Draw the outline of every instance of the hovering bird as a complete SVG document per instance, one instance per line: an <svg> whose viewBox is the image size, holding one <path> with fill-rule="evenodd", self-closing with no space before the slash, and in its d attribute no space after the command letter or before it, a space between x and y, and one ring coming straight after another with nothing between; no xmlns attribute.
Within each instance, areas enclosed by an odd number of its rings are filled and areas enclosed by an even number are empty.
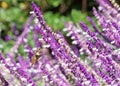
<svg viewBox="0 0 120 86"><path fill-rule="evenodd" d="M36 63L39 58L41 54L40 53L41 51L39 47L35 52L35 54L32 59L31 61L32 65Z"/></svg>

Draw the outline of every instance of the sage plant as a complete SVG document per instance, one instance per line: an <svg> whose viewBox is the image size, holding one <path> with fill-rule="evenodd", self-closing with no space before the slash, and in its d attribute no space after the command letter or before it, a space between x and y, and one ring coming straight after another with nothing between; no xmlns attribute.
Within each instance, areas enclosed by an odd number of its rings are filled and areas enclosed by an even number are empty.
<svg viewBox="0 0 120 86"><path fill-rule="evenodd" d="M99 9L93 8L93 13L100 27L99 29L96 24L92 18L88 16L88 19L91 25L91 27L87 26L84 22L85 21L80 21L79 25L78 26L76 25L72 22L64 22L64 27L63 32L65 31L66 32L66 36L63 35L61 31L54 32L51 27L49 27L46 23L44 19L41 11L39 7L33 2L32 3L32 7L31 16L27 23L24 27L23 32L18 37L18 32L16 24L14 24L13 31L14 29L15 39L15 43L10 52L6 53L6 55L3 55L1 51L0 54L0 85L3 86L41 86L40 82L41 84L42 82L44 86L120 86L120 30L120 25L119 21L120 21L119 9L119 5L111 0L96 0L99 4ZM22 50L26 53L25 57L20 54L18 50L20 48L20 44L24 46L24 50ZM28 36L31 31L33 39L29 39L32 41L28 41ZM31 42L34 41L34 47L29 44L29 42ZM67 38L65 37L70 38L71 42L68 42ZM16 62L15 57L17 57L17 61ZM32 24L33 19L34 23Z"/></svg>

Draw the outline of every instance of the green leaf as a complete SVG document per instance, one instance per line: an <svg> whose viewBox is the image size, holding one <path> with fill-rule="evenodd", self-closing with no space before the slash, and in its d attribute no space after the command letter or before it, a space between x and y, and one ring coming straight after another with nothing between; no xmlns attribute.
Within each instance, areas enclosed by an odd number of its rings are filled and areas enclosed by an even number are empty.
<svg viewBox="0 0 120 86"><path fill-rule="evenodd" d="M62 2L64 0L47 0L48 5L55 7L59 6Z"/></svg>
<svg viewBox="0 0 120 86"><path fill-rule="evenodd" d="M76 23L80 22L81 21L85 21L85 20L87 16L85 13L81 13L81 11L74 9L72 9L72 13L71 14L72 20Z"/></svg>

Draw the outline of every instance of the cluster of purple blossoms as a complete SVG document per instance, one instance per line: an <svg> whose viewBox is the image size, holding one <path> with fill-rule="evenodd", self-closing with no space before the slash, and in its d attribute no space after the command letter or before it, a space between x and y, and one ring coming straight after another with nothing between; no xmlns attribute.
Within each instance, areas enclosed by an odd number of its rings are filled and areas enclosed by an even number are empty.
<svg viewBox="0 0 120 86"><path fill-rule="evenodd" d="M92 31L91 27L88 27L84 22L80 22L78 26L74 25L74 23L70 22L64 22L65 28L62 30L66 32L66 36L69 37L72 42L72 43L67 42L67 39L62 34L60 31L54 32L52 30L46 23L40 10L38 6L33 2L32 3L32 7L33 11L29 12L32 14L26 25L24 27L23 31L19 37L18 34L18 30L16 29L16 25L14 25L15 43L13 47L10 52L3 56L1 51L0 54L0 86L42 86L38 83L44 83L44 86L120 86L120 30L120 16L119 12L118 5L114 6L110 3L113 3L112 0L96 0L99 4L99 9L93 8L93 12L98 22L102 29L99 29L96 25L94 21L91 17L88 17L89 22L90 22L93 29ZM29 32L32 32L33 38L32 40L34 41L35 47L30 46L28 40L28 36ZM28 55L25 59L18 51L20 45L24 45L24 52ZM82 56L85 56L85 60L82 59ZM31 23L34 18L34 24ZM17 61L14 60L17 55Z"/></svg>

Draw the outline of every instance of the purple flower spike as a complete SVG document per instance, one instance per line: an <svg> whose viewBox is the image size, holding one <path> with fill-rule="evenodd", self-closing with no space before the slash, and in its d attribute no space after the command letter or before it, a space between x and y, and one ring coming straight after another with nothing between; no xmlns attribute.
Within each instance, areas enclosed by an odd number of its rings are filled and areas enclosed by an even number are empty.
<svg viewBox="0 0 120 86"><path fill-rule="evenodd" d="M3 86L9 86L9 84L5 79L1 73L0 75L0 79L2 82Z"/></svg>
<svg viewBox="0 0 120 86"><path fill-rule="evenodd" d="M92 18L88 17L89 23L90 21L91 26L87 26L84 22L80 22L80 26L76 26L73 22L64 22L65 26L66 27L62 30L66 32L66 38L59 30L57 33L52 31L52 28L49 27L43 17L42 12L37 5L33 2L32 3L32 7L33 11L29 12L33 14L23 28L22 35L21 33L19 37L18 34L19 33L15 23L13 28L15 37L16 37L15 43L10 52L6 54L3 49L4 44L1 44L0 49L0 86L10 86L8 85L15 86L39 86L39 84L44 83L44 86L120 86L120 13L120 8L117 3L116 0L96 0L99 4L99 9L93 8L93 12L98 24L99 24L100 28L100 31L97 24ZM24 46L23 52L21 49L21 45ZM34 24L32 22L33 17L35 17ZM9 40L11 38L7 37L6 40ZM69 43L67 38L70 38ZM93 27L94 31L91 31ZM31 40L30 37L34 37ZM3 41L0 37L1 41L3 42ZM8 33L7 36L9 36ZM20 46L20 51L19 49Z"/></svg>

